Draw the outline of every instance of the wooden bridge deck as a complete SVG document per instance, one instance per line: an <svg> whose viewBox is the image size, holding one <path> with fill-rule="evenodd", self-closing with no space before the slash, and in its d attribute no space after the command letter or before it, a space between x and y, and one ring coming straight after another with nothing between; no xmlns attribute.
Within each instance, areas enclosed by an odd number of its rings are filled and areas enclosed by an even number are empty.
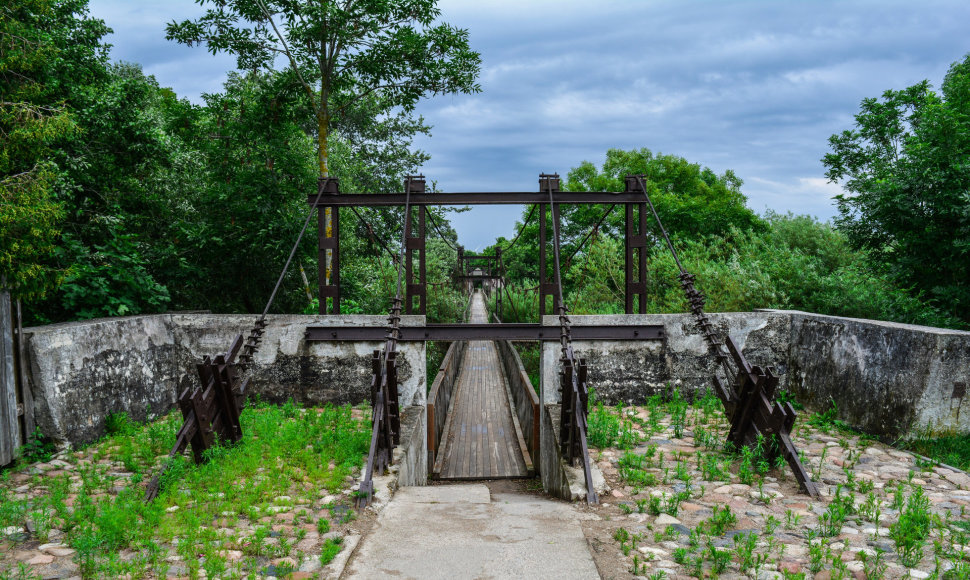
<svg viewBox="0 0 970 580"><path fill-rule="evenodd" d="M452 408L442 438L443 461L439 477L443 479L481 479L527 477L528 472L523 453L522 437L511 409L509 387L493 341L469 341L460 372ZM489 322L481 291L472 296L470 322L481 323Z"/></svg>

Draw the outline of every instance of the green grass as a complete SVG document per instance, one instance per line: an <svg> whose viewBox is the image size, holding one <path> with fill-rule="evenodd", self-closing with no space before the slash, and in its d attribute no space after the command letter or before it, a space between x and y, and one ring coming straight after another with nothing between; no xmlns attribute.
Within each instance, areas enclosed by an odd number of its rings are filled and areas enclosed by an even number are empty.
<svg viewBox="0 0 970 580"><path fill-rule="evenodd" d="M934 438L923 437L902 444L904 448L939 462L964 470L970 470L970 435L959 435Z"/></svg>
<svg viewBox="0 0 970 580"><path fill-rule="evenodd" d="M208 462L197 467L186 454L173 460L162 480L162 492L152 504L143 502L144 483L156 469L156 459L166 453L181 422L177 412L150 424L138 425L121 416L113 419L115 433L89 449L66 457L76 465L71 471L41 480L47 491L41 496L20 501L11 495L8 473L0 481L0 526L22 526L28 518L34 521L41 542L53 528L63 531L62 540L77 552L74 558L84 577L162 576L170 564L164 560L172 551L181 556L190 577L204 570L209 577L246 576L246 561L227 562L224 550L238 550L253 558L295 556L293 547L309 530L328 529L311 507L323 495L338 492L361 464L369 445L369 420L354 418L350 406L304 410L291 403L278 407L255 403L242 414L243 440L237 445L211 449ZM293 514L290 536L273 531L279 513ZM137 553L133 559L120 559L118 553L127 548ZM128 478L116 474L121 468L133 473ZM0 572L6 565L0 558Z"/></svg>

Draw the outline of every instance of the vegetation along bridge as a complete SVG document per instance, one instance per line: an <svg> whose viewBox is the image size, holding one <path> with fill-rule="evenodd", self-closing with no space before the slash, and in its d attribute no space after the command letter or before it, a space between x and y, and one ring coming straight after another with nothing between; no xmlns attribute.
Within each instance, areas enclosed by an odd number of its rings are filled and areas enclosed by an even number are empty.
<svg viewBox="0 0 970 580"><path fill-rule="evenodd" d="M699 329L718 367L711 380L732 424L727 439L736 446L754 445L763 435L774 439L773 453L785 458L806 494L818 495L788 436L796 415L792 407L772 400L778 381L771 369L749 365L729 335L722 339L704 312L704 297L694 288L694 277L684 269L647 193L642 176L626 176L624 192L561 192L558 175L540 174L539 192L428 193L423 176L407 177L402 194L343 194L336 179L321 179L317 193L308 197L311 209L299 238L315 214L318 219L320 314L340 314L339 211L346 207L371 229L356 208L363 206L403 206L404 223L398 253L381 243L397 264L397 284L386 327L311 326L306 329L306 341L364 341L385 343L372 357L372 438L365 472L358 495L358 505L366 505L373 495L373 474L383 472L391 461L393 448L400 443L401 419L398 396L398 344L407 341L452 341L428 398L428 445L432 458L431 475L443 479L485 479L533 476L540 455L553 454L563 461L583 468L587 502L597 503L586 439L588 392L586 362L574 353L572 340L663 340L662 326L572 326L561 289L560 208L562 204L609 204L601 221L620 204L625 209L625 312L646 313L646 251L649 243L663 239L680 269L679 280ZM539 215L539 314L557 314L559 327L501 323L504 266L500 250L493 256L467 255L458 247L459 279L470 295L466 323L401 327L401 314L427 314L427 286L425 260L427 225L437 228L428 205L533 204L527 222ZM241 380L266 327L265 316L279 287L278 282L264 311L244 341L240 334L226 353L199 365L200 386L184 391L179 401L185 421L171 454L179 453L190 444L198 461L216 440L238 440L241 433L238 419L247 381ZM539 435L540 401L509 347L510 340L558 341L560 345L559 369L560 429L554 449L542 448ZM491 324L485 306L484 291L496 294L496 309ZM659 235L647 233L647 222L652 213ZM149 486L149 497L157 493L157 482Z"/></svg>

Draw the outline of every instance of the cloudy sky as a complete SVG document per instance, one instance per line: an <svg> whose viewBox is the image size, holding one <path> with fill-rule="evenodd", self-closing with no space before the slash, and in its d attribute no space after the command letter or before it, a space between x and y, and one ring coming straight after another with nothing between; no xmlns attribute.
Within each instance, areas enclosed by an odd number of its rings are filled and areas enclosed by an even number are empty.
<svg viewBox="0 0 970 580"><path fill-rule="evenodd" d="M830 198L840 189L826 182L821 162L829 135L850 127L861 99L928 79L938 87L949 65L970 51L970 3L965 0L906 2L751 1L743 2L706 1L442 0L443 20L470 30L471 44L484 58L480 94L438 97L421 103L419 110L434 127L431 137L417 143L433 157L422 171L445 191L536 190L539 172L565 173L585 159L600 164L608 147L639 148L679 155L720 172L731 168L746 182L743 188L753 209L810 214L826 220L836 213ZM198 16L203 10L192 0L90 0L91 12L114 29L112 58L140 63L159 83L196 102L202 92L218 92L235 59L164 40L165 22ZM481 207L452 218L464 246L475 249L511 233L521 210L511 206Z"/></svg>

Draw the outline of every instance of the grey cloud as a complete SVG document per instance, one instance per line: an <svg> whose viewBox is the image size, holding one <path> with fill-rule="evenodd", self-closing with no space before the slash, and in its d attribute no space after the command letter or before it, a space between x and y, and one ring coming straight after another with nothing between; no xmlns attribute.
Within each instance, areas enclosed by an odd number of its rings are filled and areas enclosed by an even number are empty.
<svg viewBox="0 0 970 580"><path fill-rule="evenodd" d="M751 207L832 217L833 186L825 183L821 162L829 135L849 127L861 99L927 79L938 85L948 66L970 50L966 33L970 4L962 1L917 2L617 1L595 5L578 1L442 0L442 20L470 30L471 43L484 56L481 95L449 95L424 101L418 109L434 127L433 137L416 143L433 156L422 171L446 190L533 190L539 171L567 171L584 160L600 163L608 147L641 147L682 156L720 172L731 168L744 180ZM192 17L202 9L189 0L123 2L119 0L92 0L92 11L115 28L113 57L143 63L159 82L196 101L200 92L216 90L234 64L232 57L210 57L203 48L188 49L163 40L164 22ZM519 207L479 208L454 218L464 245L482 247L499 235L510 236Z"/></svg>

